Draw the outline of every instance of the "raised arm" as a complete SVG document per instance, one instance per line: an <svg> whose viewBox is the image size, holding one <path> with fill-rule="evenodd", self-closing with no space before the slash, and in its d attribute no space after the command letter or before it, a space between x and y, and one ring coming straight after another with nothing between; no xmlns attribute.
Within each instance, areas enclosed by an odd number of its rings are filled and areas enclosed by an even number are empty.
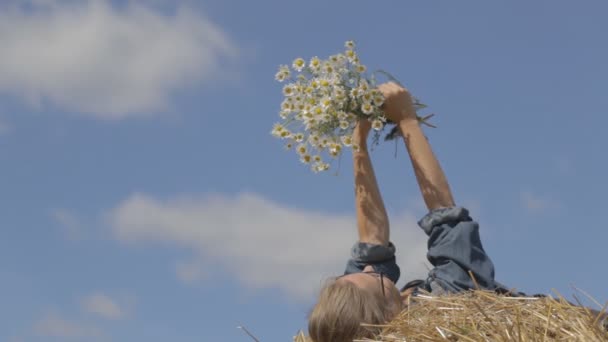
<svg viewBox="0 0 608 342"><path fill-rule="evenodd" d="M445 175L426 138L417 120L411 96L407 90L394 83L390 82L381 85L377 88L384 94L385 98L384 110L388 119L396 123L399 127L409 154L418 183L425 202L429 210L445 207L451 207L455 205L451 191Z"/></svg>
<svg viewBox="0 0 608 342"><path fill-rule="evenodd" d="M389 242L389 222L387 214L379 189L368 151L367 142L367 137L371 127L370 123L366 120L360 120L353 133L353 142L359 145L359 150L353 150L353 158L355 189L355 196L357 219L359 238L360 242L383 245L387 246Z"/></svg>
<svg viewBox="0 0 608 342"><path fill-rule="evenodd" d="M456 207L446 178L418 122L410 94L406 90L394 83L387 83L379 87L386 99L384 108L387 118L398 124L403 137L425 202L430 212L418 223L429 238L427 257L434 267L430 272L424 286L426 290L436 293L461 291L479 287L483 289L494 290L498 286L494 280L494 265L483 248L479 233L479 225L470 217L466 208ZM475 281L470 277L469 271L473 274Z"/></svg>

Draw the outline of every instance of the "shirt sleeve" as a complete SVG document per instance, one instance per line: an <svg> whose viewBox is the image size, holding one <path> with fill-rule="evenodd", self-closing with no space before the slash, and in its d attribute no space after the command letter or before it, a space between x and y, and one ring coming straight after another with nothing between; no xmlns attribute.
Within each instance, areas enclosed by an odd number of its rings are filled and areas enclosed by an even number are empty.
<svg viewBox="0 0 608 342"><path fill-rule="evenodd" d="M489 290L495 290L497 286L494 279L494 265L482 246L479 233L479 226L477 222L473 221L467 209L460 207L452 207L433 210L419 221L419 225L428 236L428 249L427 258L434 267L430 272L424 287L431 292L455 292L477 288ZM475 281L469 276L469 271L473 274Z"/></svg>
<svg viewBox="0 0 608 342"><path fill-rule="evenodd" d="M375 244L356 242L351 250L351 259L348 260L344 274L344 275L361 272L367 265L371 265L374 269L375 272L382 273L394 282L396 284L400 276L400 269L396 262L395 255L396 248L390 241L388 246Z"/></svg>

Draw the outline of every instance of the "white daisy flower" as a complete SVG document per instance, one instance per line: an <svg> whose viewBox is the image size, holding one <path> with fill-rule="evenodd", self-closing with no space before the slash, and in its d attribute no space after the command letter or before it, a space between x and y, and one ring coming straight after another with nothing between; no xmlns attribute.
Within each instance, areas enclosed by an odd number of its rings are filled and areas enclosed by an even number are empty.
<svg viewBox="0 0 608 342"><path fill-rule="evenodd" d="M324 64L322 69L324 73L328 74L332 74L335 72L335 68L333 64L329 62L324 63Z"/></svg>
<svg viewBox="0 0 608 342"><path fill-rule="evenodd" d="M332 96L332 92L330 87L326 87L328 88L321 88L319 91L319 96L321 97L325 97Z"/></svg>
<svg viewBox="0 0 608 342"><path fill-rule="evenodd" d="M384 103L384 96L380 94L373 97L373 102L376 107L379 107L383 105Z"/></svg>
<svg viewBox="0 0 608 342"><path fill-rule="evenodd" d="M326 148L330 144L330 140L326 137L322 137L320 140L319 146L322 148Z"/></svg>
<svg viewBox="0 0 608 342"><path fill-rule="evenodd" d="M342 148L341 145L340 145L336 143L331 143L329 146L329 152L332 156L337 155L340 153Z"/></svg>
<svg viewBox="0 0 608 342"><path fill-rule="evenodd" d="M311 170L316 173L317 173L328 170L329 168L329 164L321 162L318 162L311 166Z"/></svg>
<svg viewBox="0 0 608 342"><path fill-rule="evenodd" d="M383 122L381 120L377 119L376 119L372 121L372 128L377 131L381 130L383 127Z"/></svg>
<svg viewBox="0 0 608 342"><path fill-rule="evenodd" d="M335 98L335 104L336 108L345 108L346 106L346 98L345 98L339 97L341 98Z"/></svg>
<svg viewBox="0 0 608 342"><path fill-rule="evenodd" d="M342 111L338 111L337 114L337 116L338 120L342 121L346 121L348 118L348 116L346 112Z"/></svg>
<svg viewBox="0 0 608 342"><path fill-rule="evenodd" d="M332 99L329 97L325 97L321 99L320 104L325 110L331 106L332 106Z"/></svg>
<svg viewBox="0 0 608 342"><path fill-rule="evenodd" d="M333 81L331 79L324 77L325 78L321 78L317 81L319 82L319 86L324 89L328 89L333 85Z"/></svg>
<svg viewBox="0 0 608 342"><path fill-rule="evenodd" d="M321 140L318 135L314 134L312 135L310 135L308 140L311 145L317 147L315 146L319 146Z"/></svg>
<svg viewBox="0 0 608 342"><path fill-rule="evenodd" d="M300 58L296 58L293 62L292 66L296 71L301 72L305 66L306 64L304 59Z"/></svg>
<svg viewBox="0 0 608 342"><path fill-rule="evenodd" d="M289 67L286 65L281 65L280 64L279 69L275 76L275 79L280 82L284 81L285 79L289 78L290 74Z"/></svg>
<svg viewBox="0 0 608 342"><path fill-rule="evenodd" d="M366 66L361 64L357 64L359 65L356 65L355 69L358 73L362 74L363 73L367 70Z"/></svg>
<svg viewBox="0 0 608 342"><path fill-rule="evenodd" d="M314 117L312 113L305 113L303 119L301 121L307 126L308 126L309 121L314 119Z"/></svg>
<svg viewBox="0 0 608 342"><path fill-rule="evenodd" d="M370 88L369 84L366 79L361 79L359 83L359 87L358 88L363 92L367 92Z"/></svg>
<svg viewBox="0 0 608 342"><path fill-rule="evenodd" d="M321 60L317 57L316 56L312 58L309 64L310 69L314 71L319 71L321 67Z"/></svg>
<svg viewBox="0 0 608 342"><path fill-rule="evenodd" d="M358 59L357 56L356 52L353 50L346 50L345 53L345 55L349 62L353 63Z"/></svg>
<svg viewBox="0 0 608 342"><path fill-rule="evenodd" d="M306 164L310 163L312 161L312 157L308 154L303 154L300 159L301 161L302 162Z"/></svg>
<svg viewBox="0 0 608 342"><path fill-rule="evenodd" d="M344 87L338 85L333 87L333 92L336 98L340 97L344 97L346 95L346 91Z"/></svg>
<svg viewBox="0 0 608 342"><path fill-rule="evenodd" d="M363 102L361 106L361 111L365 114L369 115L372 114L374 110L374 106L369 102Z"/></svg>
<svg viewBox="0 0 608 342"><path fill-rule="evenodd" d="M347 121L342 120L342 121L339 122L339 127L343 130L345 130L349 128L350 127L350 123Z"/></svg>
<svg viewBox="0 0 608 342"><path fill-rule="evenodd" d="M335 65L340 63L341 59L340 56L341 56L340 54L336 54L329 57L329 61Z"/></svg>
<svg viewBox="0 0 608 342"><path fill-rule="evenodd" d="M280 137L282 131L286 129L284 127L283 125L279 123L275 123L271 132L272 135L276 137Z"/></svg>
<svg viewBox="0 0 608 342"><path fill-rule="evenodd" d="M277 72L275 75L275 80L280 81L278 82L283 82L287 77L287 75L286 74L281 72Z"/></svg>
<svg viewBox="0 0 608 342"><path fill-rule="evenodd" d="M309 103L306 103L304 107L303 113L304 111L305 116L309 117L313 117L312 116L308 116L308 114L311 114L313 109L313 105Z"/></svg>
<svg viewBox="0 0 608 342"><path fill-rule="evenodd" d="M351 146L352 146L352 137L349 135L345 135L340 137L343 145L348 147Z"/></svg>
<svg viewBox="0 0 608 342"><path fill-rule="evenodd" d="M333 55L329 57L330 62L337 68L343 68L346 63L347 59L343 54L339 53L340 54ZM340 73L345 73L341 71L340 71Z"/></svg>
<svg viewBox="0 0 608 342"><path fill-rule="evenodd" d="M352 147L353 151L358 152L361 150L359 145L357 144L352 144Z"/></svg>
<svg viewBox="0 0 608 342"><path fill-rule="evenodd" d="M287 150L291 150L293 148L293 144L294 143L290 142L286 144L285 144L284 148Z"/></svg>
<svg viewBox="0 0 608 342"><path fill-rule="evenodd" d="M303 155L307 153L308 151L307 146L304 144L299 144L296 148L296 152L301 155Z"/></svg>
<svg viewBox="0 0 608 342"><path fill-rule="evenodd" d="M285 111L289 111L293 109L293 104L290 98L286 98L281 104L281 110Z"/></svg>
<svg viewBox="0 0 608 342"><path fill-rule="evenodd" d="M315 155L313 158L314 161L317 162L317 163L322 161L322 159L320 155Z"/></svg>
<svg viewBox="0 0 608 342"><path fill-rule="evenodd" d="M304 134L302 133L296 133L294 136L294 140L299 143L303 142L304 140Z"/></svg>
<svg viewBox="0 0 608 342"><path fill-rule="evenodd" d="M279 114L280 118L284 120L288 118L288 117L291 112L292 111L280 111Z"/></svg>
<svg viewBox="0 0 608 342"><path fill-rule="evenodd" d="M353 50L355 47L355 42L352 40L350 40L345 42L345 47L350 50Z"/></svg>
<svg viewBox="0 0 608 342"><path fill-rule="evenodd" d="M363 92L363 90L361 96L362 101L371 103L373 100L373 94L372 96L371 92Z"/></svg>
<svg viewBox="0 0 608 342"><path fill-rule="evenodd" d="M311 130L316 129L317 123L318 125L318 121L316 118L312 118L305 121L305 129L307 130Z"/></svg>
<svg viewBox="0 0 608 342"><path fill-rule="evenodd" d="M280 138L285 139L289 138L293 135L292 134L291 132L287 130L284 130L280 132Z"/></svg>
<svg viewBox="0 0 608 342"><path fill-rule="evenodd" d="M319 116L324 114L325 112L324 108L320 106L317 106L313 108L312 112L315 116Z"/></svg>
<svg viewBox="0 0 608 342"><path fill-rule="evenodd" d="M289 96L287 97L294 95L296 91L293 84L288 84L283 87L283 92L284 96Z"/></svg>

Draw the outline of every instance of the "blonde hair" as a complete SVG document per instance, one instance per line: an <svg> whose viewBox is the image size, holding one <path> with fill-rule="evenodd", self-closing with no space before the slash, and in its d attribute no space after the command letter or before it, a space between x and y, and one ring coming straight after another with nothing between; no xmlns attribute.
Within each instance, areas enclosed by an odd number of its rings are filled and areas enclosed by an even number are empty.
<svg viewBox="0 0 608 342"><path fill-rule="evenodd" d="M321 290L318 301L309 316L308 330L310 338L316 342L351 342L354 338L373 337L375 331L367 327L363 327L360 323L377 324L383 324L390 320L394 313L389 304L382 294L357 287L354 283L346 281L338 281L334 278L329 280Z"/></svg>

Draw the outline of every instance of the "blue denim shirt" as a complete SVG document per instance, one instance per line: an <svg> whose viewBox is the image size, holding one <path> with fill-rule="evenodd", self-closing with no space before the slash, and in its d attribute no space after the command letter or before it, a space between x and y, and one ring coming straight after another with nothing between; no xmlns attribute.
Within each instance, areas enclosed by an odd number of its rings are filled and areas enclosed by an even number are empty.
<svg viewBox="0 0 608 342"><path fill-rule="evenodd" d="M478 287L482 289L495 290L503 287L494 280L494 265L484 250L479 235L479 226L477 222L473 221L467 209L460 207L452 207L433 210L421 219L418 223L428 237L428 249L427 258L433 266L426 279L418 286L436 294L474 289ZM387 246L364 243L356 243L351 250L351 258L347 263L345 274L361 272L367 265L371 265L375 271L383 273L396 284L400 275L400 270L395 260L395 246L391 243ZM474 275L475 283L471 277L469 271Z"/></svg>

